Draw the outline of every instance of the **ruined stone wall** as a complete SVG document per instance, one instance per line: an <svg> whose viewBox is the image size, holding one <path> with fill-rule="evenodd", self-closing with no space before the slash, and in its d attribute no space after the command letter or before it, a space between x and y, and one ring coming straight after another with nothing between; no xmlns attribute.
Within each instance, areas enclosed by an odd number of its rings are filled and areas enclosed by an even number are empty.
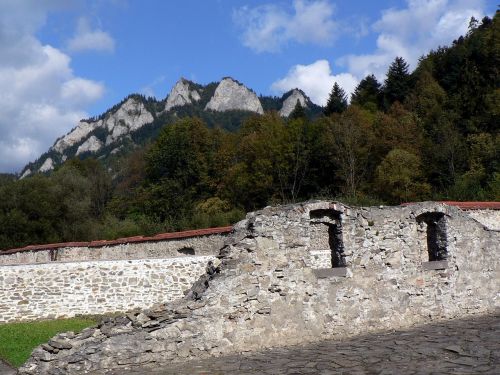
<svg viewBox="0 0 500 375"><path fill-rule="evenodd" d="M500 210L491 210L486 209L482 210L471 210L467 211L468 215L490 229L500 231Z"/></svg>
<svg viewBox="0 0 500 375"><path fill-rule="evenodd" d="M225 234L214 234L212 235L207 235L176 239L169 239L157 241L134 242L97 247L81 246L72 246L56 248L51 248L39 250L21 251L6 253L0 253L0 265L44 263L58 261L66 262L71 261L82 261L105 260L158 258L167 258L192 255L199 255L204 256L217 254L218 250L223 246Z"/></svg>
<svg viewBox="0 0 500 375"><path fill-rule="evenodd" d="M156 303L173 301L184 296L183 292L188 289L205 271L208 261L214 258L210 256L194 256L166 259L120 260L37 264L0 267L0 322L21 321L48 318L70 317L80 314L100 314L130 311L135 308L149 308Z"/></svg>
<svg viewBox="0 0 500 375"><path fill-rule="evenodd" d="M500 233L486 228L457 208L434 203L425 203L404 207L364 208L355 209L326 202L310 202L283 207L272 207L247 215L247 219L239 223L218 256L221 262L218 272L202 276L185 298L155 309L108 320L78 335L61 335L55 338L54 344L38 348L20 372L29 374L83 373L88 370L98 374L114 369L148 365L155 366L189 358L198 358L350 335L372 331L402 328L439 319L449 319L471 314L487 313L500 308L500 260L499 253ZM434 226L433 217L445 220L435 227L446 232L437 236L446 249L445 258L429 262L429 226ZM317 254L326 254L333 246L338 250L347 267L328 268L327 255L317 262ZM317 225L337 225L335 215L328 216L329 211L340 214L341 231L332 242L317 234L326 235L325 228ZM55 347L65 345L67 349L60 350Z"/></svg>

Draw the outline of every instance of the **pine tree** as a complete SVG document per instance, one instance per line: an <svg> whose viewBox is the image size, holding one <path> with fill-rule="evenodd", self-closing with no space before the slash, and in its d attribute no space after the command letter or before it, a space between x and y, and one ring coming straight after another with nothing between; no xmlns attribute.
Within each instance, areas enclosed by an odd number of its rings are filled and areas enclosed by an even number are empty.
<svg viewBox="0 0 500 375"><path fill-rule="evenodd" d="M324 113L327 117L333 113L341 113L347 109L347 96L344 90L335 82L331 92L328 99L326 107Z"/></svg>
<svg viewBox="0 0 500 375"><path fill-rule="evenodd" d="M290 114L289 117L289 119L294 119L305 118L306 116L304 107L301 104L299 99L297 99L297 101L293 110Z"/></svg>
<svg viewBox="0 0 500 375"><path fill-rule="evenodd" d="M387 109L396 101L403 103L411 88L411 79L409 71L409 66L402 57L396 57L396 58L389 68L383 89L384 99L384 107Z"/></svg>
<svg viewBox="0 0 500 375"><path fill-rule="evenodd" d="M365 107L373 107L373 109L376 109L380 103L381 99L381 86L374 75L372 74L367 76L359 83L351 97L351 103L359 105Z"/></svg>

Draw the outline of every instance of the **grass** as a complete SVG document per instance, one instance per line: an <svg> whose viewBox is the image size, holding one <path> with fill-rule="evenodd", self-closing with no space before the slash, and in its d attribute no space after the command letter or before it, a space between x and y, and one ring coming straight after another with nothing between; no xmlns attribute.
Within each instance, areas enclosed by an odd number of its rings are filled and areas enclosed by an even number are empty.
<svg viewBox="0 0 500 375"><path fill-rule="evenodd" d="M0 358L16 368L22 365L29 357L33 349L39 345L46 342L56 334L68 331L78 332L85 328L96 324L96 320L92 318L84 317L82 318L77 318L18 323L10 323L0 325Z"/></svg>

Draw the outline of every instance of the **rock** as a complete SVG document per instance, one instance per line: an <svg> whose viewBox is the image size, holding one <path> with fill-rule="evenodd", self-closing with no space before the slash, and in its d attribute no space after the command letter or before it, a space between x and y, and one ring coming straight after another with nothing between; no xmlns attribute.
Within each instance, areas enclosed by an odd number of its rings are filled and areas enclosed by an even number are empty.
<svg viewBox="0 0 500 375"><path fill-rule="evenodd" d="M59 351L59 349L55 348L48 344L42 344L41 347L45 350L51 353L58 353Z"/></svg>
<svg viewBox="0 0 500 375"><path fill-rule="evenodd" d="M39 172L43 173L54 169L54 163L52 159L50 157L46 159L39 169Z"/></svg>
<svg viewBox="0 0 500 375"><path fill-rule="evenodd" d="M97 121L81 120L76 127L63 137L59 138L51 148L53 150L59 153L63 153L66 149L76 144L82 140L93 130L98 127L102 126L102 120Z"/></svg>
<svg viewBox="0 0 500 375"><path fill-rule="evenodd" d="M131 132L135 131L147 124L153 122L154 118L152 114L148 111L140 100L133 98L129 98L121 105L117 111L107 116L104 120L102 126L106 128L110 134L106 140L106 145L108 145Z"/></svg>
<svg viewBox="0 0 500 375"><path fill-rule="evenodd" d="M463 353L463 349L460 346L456 345L451 345L446 347L445 346L445 350L459 354L461 354Z"/></svg>
<svg viewBox="0 0 500 375"><path fill-rule="evenodd" d="M284 100L282 107L279 111L279 114L284 117L288 117L294 109L298 101L300 105L304 108L308 107L307 103L308 99L302 91L298 89L293 89L290 95Z"/></svg>
<svg viewBox="0 0 500 375"><path fill-rule="evenodd" d="M229 77L222 80L217 87L213 96L205 107L206 110L211 110L221 112L232 110L240 110L254 112L261 114L263 114L263 108L256 94L240 83Z"/></svg>
<svg viewBox="0 0 500 375"><path fill-rule="evenodd" d="M51 339L48 343L51 347L56 348L62 350L66 349L70 349L73 347L69 342L60 340Z"/></svg>
<svg viewBox="0 0 500 375"><path fill-rule="evenodd" d="M258 315L259 314L263 314L268 315L271 313L271 307L264 307L257 310Z"/></svg>
<svg viewBox="0 0 500 375"><path fill-rule="evenodd" d="M77 144L89 136L92 131L98 128L102 128L107 130L109 134L106 140L106 145L110 144L133 131L135 131L147 124L153 122L154 118L152 114L148 111L140 100L134 97L130 97L113 112L107 113L103 118L96 120L83 120L70 132L57 140L51 149L61 154L67 149ZM86 150L94 152L98 150L98 146L100 141L96 142L97 138L94 137L87 145L82 148L80 154Z"/></svg>
<svg viewBox="0 0 500 375"><path fill-rule="evenodd" d="M150 319L146 314L142 313L138 314L140 315L137 315L136 319L135 319L138 323L142 325L143 324L150 320Z"/></svg>
<svg viewBox="0 0 500 375"><path fill-rule="evenodd" d="M78 336L79 341L80 340L84 340L90 337L94 334L96 330L93 328L89 328L82 330Z"/></svg>
<svg viewBox="0 0 500 375"><path fill-rule="evenodd" d="M103 147L103 143L96 137L93 135L87 139L83 144L79 146L77 150L76 155L79 155L85 152L89 152L94 153L101 149Z"/></svg>
<svg viewBox="0 0 500 375"><path fill-rule="evenodd" d="M201 97L197 90L191 88L192 84L193 83L183 78L181 78L175 85L168 96L165 106L165 111L169 111L171 109L175 107L179 107L183 106L199 101Z"/></svg>
<svg viewBox="0 0 500 375"><path fill-rule="evenodd" d="M151 320L146 322L140 327L145 328L147 328L159 326L160 324L159 322L154 320Z"/></svg>
<svg viewBox="0 0 500 375"><path fill-rule="evenodd" d="M30 168L25 169L24 171L19 178L20 180L30 175L32 172Z"/></svg>

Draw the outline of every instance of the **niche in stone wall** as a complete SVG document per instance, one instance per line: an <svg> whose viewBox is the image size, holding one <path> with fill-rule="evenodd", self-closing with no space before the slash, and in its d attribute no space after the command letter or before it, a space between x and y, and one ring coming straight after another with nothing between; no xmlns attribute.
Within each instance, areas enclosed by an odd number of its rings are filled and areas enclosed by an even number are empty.
<svg viewBox="0 0 500 375"><path fill-rule="evenodd" d="M195 255L195 251L194 248L190 247L184 247L179 249L178 248L178 253L180 253L184 255Z"/></svg>
<svg viewBox="0 0 500 375"><path fill-rule="evenodd" d="M448 254L447 247L446 218L444 213L440 212L427 212L417 216L417 221L420 225L425 227L426 233L426 239L428 258L429 262L423 262L423 268L428 270L435 269L442 269L447 267L447 262L446 262Z"/></svg>
<svg viewBox="0 0 500 375"><path fill-rule="evenodd" d="M326 268L346 268L342 228L341 212L330 209L319 209L310 211L310 252L312 257L314 257L312 267L317 269ZM337 276L344 276L344 273L339 271Z"/></svg>

